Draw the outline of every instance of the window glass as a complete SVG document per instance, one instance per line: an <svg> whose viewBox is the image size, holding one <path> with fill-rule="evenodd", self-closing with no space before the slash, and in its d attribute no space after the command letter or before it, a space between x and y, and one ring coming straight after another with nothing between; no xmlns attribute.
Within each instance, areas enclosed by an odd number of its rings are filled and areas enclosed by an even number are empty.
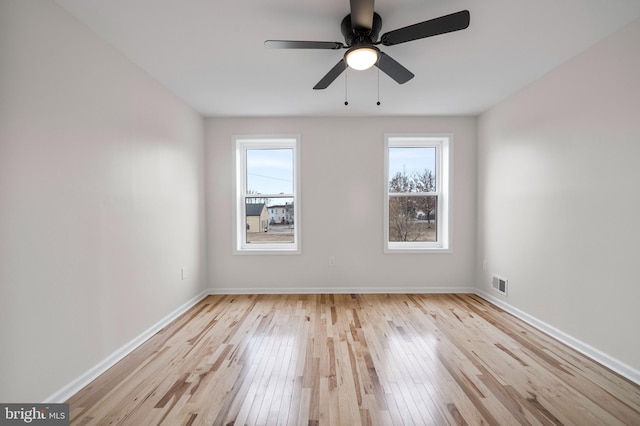
<svg viewBox="0 0 640 426"><path fill-rule="evenodd" d="M389 198L389 242L437 242L437 196L396 196Z"/></svg>
<svg viewBox="0 0 640 426"><path fill-rule="evenodd" d="M389 148L389 160L388 164L389 170L389 175L393 181L390 185L390 192L409 192L410 185L414 191L421 192L431 192L435 189L436 163L436 147L426 147L422 148L416 147L398 147L396 148ZM426 173L428 171L431 179L430 182L426 182Z"/></svg>
<svg viewBox="0 0 640 426"><path fill-rule="evenodd" d="M247 149L246 154L246 191L250 194L289 194L293 193L293 149Z"/></svg>

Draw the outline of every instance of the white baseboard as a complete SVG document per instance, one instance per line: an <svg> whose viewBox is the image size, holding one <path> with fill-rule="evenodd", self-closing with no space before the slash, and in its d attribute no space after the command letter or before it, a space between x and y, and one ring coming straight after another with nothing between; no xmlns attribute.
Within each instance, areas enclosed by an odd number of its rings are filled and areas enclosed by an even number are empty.
<svg viewBox="0 0 640 426"><path fill-rule="evenodd" d="M370 287L302 287L298 288L208 288L208 294L215 295L267 294L393 294L420 294L469 293L473 294L477 290L473 287L396 287L392 288Z"/></svg>
<svg viewBox="0 0 640 426"><path fill-rule="evenodd" d="M206 290L199 294L179 307L163 318L157 323L114 352L92 368L44 400L43 403L63 403L76 393L142 344L167 325L173 321L209 294Z"/></svg>
<svg viewBox="0 0 640 426"><path fill-rule="evenodd" d="M479 296L545 333L574 349L635 383L640 385L640 371L579 340L560 330L538 319L481 290L476 288L473 292Z"/></svg>

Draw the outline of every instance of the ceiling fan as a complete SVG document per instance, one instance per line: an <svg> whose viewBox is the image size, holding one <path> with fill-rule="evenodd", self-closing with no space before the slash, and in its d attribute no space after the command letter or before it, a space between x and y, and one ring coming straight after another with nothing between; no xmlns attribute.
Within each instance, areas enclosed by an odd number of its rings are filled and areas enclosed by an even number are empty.
<svg viewBox="0 0 640 426"><path fill-rule="evenodd" d="M351 13L342 20L341 29L345 42L309 41L277 40L268 40L264 43L267 48L286 49L348 49L343 58L314 86L314 90L325 89L348 67L358 70L367 69L374 65L401 85L413 78L414 74L388 55L378 49L376 45L390 46L415 40L465 29L469 26L470 18L470 12L466 10L443 16L391 31L383 34L378 41L378 35L382 26L382 19L374 10L374 0L350 0Z"/></svg>

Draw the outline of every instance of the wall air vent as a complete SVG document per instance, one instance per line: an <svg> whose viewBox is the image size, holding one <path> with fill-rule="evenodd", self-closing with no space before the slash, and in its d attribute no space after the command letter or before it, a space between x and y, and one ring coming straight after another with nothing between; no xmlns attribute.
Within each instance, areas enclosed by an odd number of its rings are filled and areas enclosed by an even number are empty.
<svg viewBox="0 0 640 426"><path fill-rule="evenodd" d="M492 288L506 296L507 296L508 280L505 278L496 275L492 275Z"/></svg>

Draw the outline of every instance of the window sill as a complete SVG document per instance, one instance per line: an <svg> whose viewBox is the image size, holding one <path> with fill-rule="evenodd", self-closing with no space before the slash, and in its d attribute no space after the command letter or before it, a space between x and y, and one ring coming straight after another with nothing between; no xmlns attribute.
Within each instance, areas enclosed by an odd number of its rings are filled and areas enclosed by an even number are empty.
<svg viewBox="0 0 640 426"><path fill-rule="evenodd" d="M302 254L302 251L299 249L263 249L257 248L255 249L234 249L233 254L236 255L295 255Z"/></svg>
<svg viewBox="0 0 640 426"><path fill-rule="evenodd" d="M450 254L454 251L450 248L393 248L385 247L384 252L386 254Z"/></svg>

